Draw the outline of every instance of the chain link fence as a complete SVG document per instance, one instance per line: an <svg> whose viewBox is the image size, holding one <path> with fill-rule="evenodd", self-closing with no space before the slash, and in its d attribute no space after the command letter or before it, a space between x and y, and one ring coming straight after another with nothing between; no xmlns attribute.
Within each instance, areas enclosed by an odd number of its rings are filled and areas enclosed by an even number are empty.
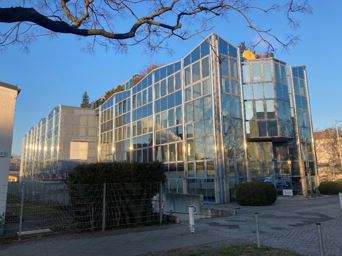
<svg viewBox="0 0 342 257"><path fill-rule="evenodd" d="M161 196L162 188L162 184L112 184L106 183L99 185L90 185L68 184L61 182L27 182L23 183L12 183L8 184L8 190L5 221L0 234L0 238L4 239L17 238L20 240L22 236L39 235L50 233L90 231L103 231L111 229L158 224L163 222L163 201Z"/></svg>

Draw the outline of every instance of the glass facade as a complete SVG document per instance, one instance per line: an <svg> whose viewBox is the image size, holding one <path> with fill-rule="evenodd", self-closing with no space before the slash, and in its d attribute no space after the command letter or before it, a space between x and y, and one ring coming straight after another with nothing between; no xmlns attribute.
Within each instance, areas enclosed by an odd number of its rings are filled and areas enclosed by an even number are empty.
<svg viewBox="0 0 342 257"><path fill-rule="evenodd" d="M298 152L302 152L302 159L313 169L310 116L306 80L303 67L289 67L283 62L272 57L247 60L240 58L240 49L214 34L206 38L192 51L179 61L154 69L137 83L132 83L133 78L124 83L125 90L114 95L99 107L100 118L99 149L99 161L123 161L148 162L157 160L163 162L167 171L167 186L169 192L203 194L205 201L216 202L227 202L234 199L236 184L246 180L260 180L274 183L279 191L290 188L299 191L298 183L300 174L299 167ZM300 138L301 144L299 148L296 142L297 133ZM298 119L298 134L296 123Z"/></svg>
<svg viewBox="0 0 342 257"><path fill-rule="evenodd" d="M60 125L59 125L61 110L60 106L53 109L48 116L40 120L38 124L30 129L23 139L22 164L22 176L34 178L48 177L52 178L57 177L58 165L59 135Z"/></svg>

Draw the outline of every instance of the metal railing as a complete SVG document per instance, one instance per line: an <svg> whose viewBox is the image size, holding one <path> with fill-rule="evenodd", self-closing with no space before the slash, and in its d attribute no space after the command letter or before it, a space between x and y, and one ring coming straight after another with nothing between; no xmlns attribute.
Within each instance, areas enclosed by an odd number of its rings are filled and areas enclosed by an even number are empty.
<svg viewBox="0 0 342 257"><path fill-rule="evenodd" d="M29 183L9 183L8 188L5 220L0 234L0 238L17 238L20 240L22 236L46 233L89 231L104 231L110 229L156 224L163 223L163 203L162 197L158 198L162 189L162 184L116 184L106 183L98 185L72 185L61 182L31 182Z"/></svg>

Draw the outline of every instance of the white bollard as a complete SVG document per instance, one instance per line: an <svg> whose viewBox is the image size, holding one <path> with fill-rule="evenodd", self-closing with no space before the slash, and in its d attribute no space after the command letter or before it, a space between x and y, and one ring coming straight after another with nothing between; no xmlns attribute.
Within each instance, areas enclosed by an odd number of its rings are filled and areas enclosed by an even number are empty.
<svg viewBox="0 0 342 257"><path fill-rule="evenodd" d="M340 208L342 211L342 193L339 193L339 198Z"/></svg>
<svg viewBox="0 0 342 257"><path fill-rule="evenodd" d="M190 231L191 233L195 233L195 219L194 215L195 211L195 207L191 206L188 207L189 213L189 225Z"/></svg>

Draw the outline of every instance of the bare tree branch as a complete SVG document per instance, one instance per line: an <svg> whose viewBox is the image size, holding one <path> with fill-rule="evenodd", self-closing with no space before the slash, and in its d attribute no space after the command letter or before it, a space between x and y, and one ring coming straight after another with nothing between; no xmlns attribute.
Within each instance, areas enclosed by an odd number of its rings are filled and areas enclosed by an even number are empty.
<svg viewBox="0 0 342 257"><path fill-rule="evenodd" d="M252 4L253 0L222 0L218 1L202 0L72 0L57 0L53 1L39 0L36 6L26 7L27 3L23 2L22 6L0 8L0 23L23 23L25 26L11 27L4 33L0 33L0 46L11 45L14 41L19 42L22 35L19 31L23 29L28 24L34 24L38 26L27 26L31 29L43 28L55 33L68 34L92 38L91 45L113 43L122 46L129 44L136 44L145 43L152 49L158 48L171 37L177 37L185 40L192 35L198 34L199 30L206 31L210 28L210 22L215 17L236 13L243 20L247 27L257 35L258 39L253 45L255 47L264 43L271 51L275 50L274 44L280 45L284 49L298 41L296 36L289 36L284 40L274 33L271 28L257 26L252 19L254 13L260 13L266 15L272 13L278 13L285 9L284 17L292 27L297 27L299 23L294 15L299 14L311 13L311 9L306 0L288 0L284 3L271 5L266 7L261 4ZM183 22L194 24L185 26Z"/></svg>

